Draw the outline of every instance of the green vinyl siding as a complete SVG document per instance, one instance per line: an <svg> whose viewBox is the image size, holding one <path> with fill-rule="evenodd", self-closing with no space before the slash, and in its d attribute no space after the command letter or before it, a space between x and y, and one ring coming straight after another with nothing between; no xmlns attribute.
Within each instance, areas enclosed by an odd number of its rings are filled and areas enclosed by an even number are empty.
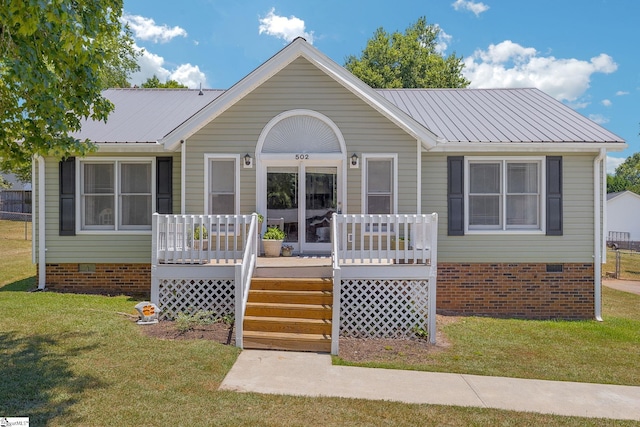
<svg viewBox="0 0 640 427"><path fill-rule="evenodd" d="M416 140L356 96L304 59L300 58L290 64L216 118L186 141L187 178L186 213L201 213L204 209L204 154L237 154L241 156L249 152L255 158L256 145L263 129L274 117L283 112L296 109L314 110L326 116L334 122L344 137L346 146L345 161L355 152L362 158L362 153L398 153L398 176L399 184L398 211L402 213L414 213L417 209L417 179ZM240 213L250 213L256 210L256 167L247 169L240 165ZM362 168L352 169L347 166L347 184L343 197L348 212L361 212Z"/></svg>
<svg viewBox="0 0 640 427"><path fill-rule="evenodd" d="M593 163L594 155L584 154L557 154L563 156L563 205L564 228L562 236L547 236L543 234L511 234L498 232L491 234L469 234L462 236L447 236L447 155L440 153L423 153L422 178L422 213L438 212L439 216L438 243L438 260L442 262L488 263L495 262L540 262L551 263L574 262L593 262L593 252L594 209L593 202ZM487 153L487 156L500 157L507 157L506 153Z"/></svg>
<svg viewBox="0 0 640 427"><path fill-rule="evenodd" d="M74 236L59 236L59 172L58 159L52 158L46 158L45 178L46 196L45 204L46 216L45 228L46 232L46 263L149 263L151 259L151 231L133 232L112 232L108 231L97 233L81 232ZM180 209L180 153L175 153L173 163L173 207L176 214ZM103 157L114 158L119 156L128 158L139 157L156 157L150 153L143 153L120 155L113 153L96 153L91 155L92 158ZM79 203L79 197L76 193L76 204ZM80 217L75 219L80 222Z"/></svg>

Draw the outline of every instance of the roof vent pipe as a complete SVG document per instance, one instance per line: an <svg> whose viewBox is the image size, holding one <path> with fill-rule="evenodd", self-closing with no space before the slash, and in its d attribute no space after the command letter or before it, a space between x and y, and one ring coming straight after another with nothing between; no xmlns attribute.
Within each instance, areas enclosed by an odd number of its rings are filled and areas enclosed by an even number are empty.
<svg viewBox="0 0 640 427"><path fill-rule="evenodd" d="M200 96L204 95L203 91L202 90L202 84L200 81L200 87L198 95Z"/></svg>

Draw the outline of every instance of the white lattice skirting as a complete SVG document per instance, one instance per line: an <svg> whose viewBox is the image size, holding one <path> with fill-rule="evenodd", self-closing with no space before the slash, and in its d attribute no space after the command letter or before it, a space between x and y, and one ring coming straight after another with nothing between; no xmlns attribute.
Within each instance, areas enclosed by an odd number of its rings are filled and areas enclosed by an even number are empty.
<svg viewBox="0 0 640 427"><path fill-rule="evenodd" d="M341 283L341 298L340 335L350 337L399 338L403 337L408 338L415 337L416 327L424 331L428 330L428 298L429 280L417 280L343 279Z"/></svg>
<svg viewBox="0 0 640 427"><path fill-rule="evenodd" d="M175 319L178 313L194 313L199 310L210 311L219 317L228 314L234 314L235 300L235 288L233 279L159 279L159 307L161 311L161 319Z"/></svg>

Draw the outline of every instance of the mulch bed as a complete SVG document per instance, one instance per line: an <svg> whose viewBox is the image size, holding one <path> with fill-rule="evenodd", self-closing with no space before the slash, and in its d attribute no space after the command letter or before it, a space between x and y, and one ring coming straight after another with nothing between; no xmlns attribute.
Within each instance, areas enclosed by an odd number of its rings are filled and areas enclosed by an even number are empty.
<svg viewBox="0 0 640 427"><path fill-rule="evenodd" d="M371 362L386 363L424 364L428 355L443 351L451 346L445 335L440 330L440 326L459 321L458 317L437 315L437 322L438 330L436 340L438 344L432 345L423 339L389 339L367 338L340 338L339 355L345 361L361 363ZM195 340L199 339L212 340L222 344L235 345L235 328L231 333L231 339L228 343L231 326L223 322L219 322L209 325L200 325L191 330L183 332L179 331L173 321L162 321L155 325L140 325L142 333L150 337L171 340Z"/></svg>

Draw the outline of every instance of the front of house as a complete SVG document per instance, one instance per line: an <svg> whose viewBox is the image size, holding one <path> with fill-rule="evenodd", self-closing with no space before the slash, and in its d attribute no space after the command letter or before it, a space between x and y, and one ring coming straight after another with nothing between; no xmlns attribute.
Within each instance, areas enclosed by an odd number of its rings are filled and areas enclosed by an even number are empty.
<svg viewBox="0 0 640 427"><path fill-rule="evenodd" d="M302 39L297 39L227 91L115 89L104 93L117 106L107 124L88 123L79 136L96 142L100 150L84 158L40 158L34 167L34 213L34 262L39 264L39 286L62 291L150 294L152 275L158 260L156 250L163 237L152 230L152 213L167 215L159 221L176 221L175 216L264 214L266 221L283 227L295 254L332 254L332 215L437 215L437 299L437 311L449 314L581 319L600 317L600 265L603 253L604 164L607 152L625 149L623 140L536 89L472 90L373 90ZM398 230L402 226L360 225L344 235L344 242L360 241L365 246L376 230ZM409 234L395 234L412 246ZM230 230L209 224L210 231ZM421 220L408 221L416 230Z"/></svg>

